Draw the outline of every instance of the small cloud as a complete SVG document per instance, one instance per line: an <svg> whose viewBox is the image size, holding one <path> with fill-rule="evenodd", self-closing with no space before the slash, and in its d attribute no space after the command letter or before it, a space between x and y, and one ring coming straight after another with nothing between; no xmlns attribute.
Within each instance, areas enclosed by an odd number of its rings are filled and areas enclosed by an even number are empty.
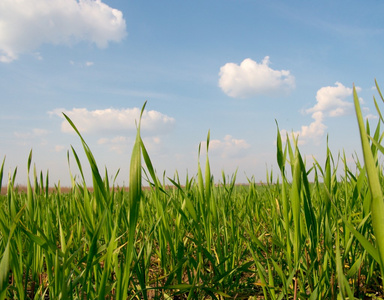
<svg viewBox="0 0 384 300"><path fill-rule="evenodd" d="M155 137L152 139L154 144L160 144L161 142L161 141L160 137Z"/></svg>
<svg viewBox="0 0 384 300"><path fill-rule="evenodd" d="M306 113L322 112L327 116L335 117L339 116L344 115L351 112L353 107L353 103L349 101L345 101L346 98L352 95L353 90L344 86L344 85L336 81L335 86L331 86L323 87L317 91L316 99L317 103L311 108L306 110ZM358 91L361 89L357 87L356 90Z"/></svg>
<svg viewBox="0 0 384 300"><path fill-rule="evenodd" d="M378 116L373 114L368 114L364 117L369 120L373 120L378 119Z"/></svg>
<svg viewBox="0 0 384 300"><path fill-rule="evenodd" d="M19 57L16 54L9 50L5 49L1 49L1 46L0 49L0 62L5 63L9 63L17 59Z"/></svg>
<svg viewBox="0 0 384 300"><path fill-rule="evenodd" d="M65 148L65 146L61 145L56 145L55 147L55 151L58 152L62 152Z"/></svg>
<svg viewBox="0 0 384 300"><path fill-rule="evenodd" d="M97 143L101 145L104 144L108 143L109 141L109 139L105 138L101 138L99 139L98 139Z"/></svg>
<svg viewBox="0 0 384 300"><path fill-rule="evenodd" d="M69 63L73 66L77 66L82 68L86 67L90 67L94 65L94 62L90 61L82 62L76 62L72 60L70 60Z"/></svg>
<svg viewBox="0 0 384 300"><path fill-rule="evenodd" d="M128 146L129 142L128 138L124 136L117 136L115 137L110 139L108 138L100 138L97 142L98 144L103 145L107 145L110 150L117 153L117 154L121 154L127 151Z"/></svg>
<svg viewBox="0 0 384 300"><path fill-rule="evenodd" d="M105 134L122 133L128 131L136 131L136 123L139 119L141 110L140 108L115 109L111 108L99 110L89 110L85 108L75 108L71 110L58 109L48 112L51 116L54 115L58 116L64 119L63 113L65 113L74 123L80 132L84 133ZM141 128L147 134L152 136L167 133L174 127L175 119L154 110L145 110L142 115ZM62 132L72 133L73 129L67 121L63 120L61 127Z"/></svg>
<svg viewBox="0 0 384 300"><path fill-rule="evenodd" d="M214 139L209 142L209 151L223 158L237 158L242 157L246 154L246 150L250 148L250 146L245 140L241 139L235 139L230 135L226 135L222 140ZM206 149L206 143L205 140L202 144L202 149Z"/></svg>
<svg viewBox="0 0 384 300"><path fill-rule="evenodd" d="M34 54L33 52L34 57L38 60L40 61L44 59L43 58L42 56L39 52L35 52Z"/></svg>
<svg viewBox="0 0 384 300"><path fill-rule="evenodd" d="M32 1L26 0L2 0L0 3L0 18L1 22L0 31L0 62L8 63L17 59L20 54L33 51L38 48L43 44L64 45L70 45L84 41L92 42L101 48L106 47L110 41L119 42L126 36L126 24L121 11L111 7L99 0L36 0Z"/></svg>
<svg viewBox="0 0 384 300"><path fill-rule="evenodd" d="M308 125L301 126L301 130L294 132L294 135L299 137L299 143L304 144L310 139L316 144L320 144L320 138L324 135L327 128L324 122L327 117L339 117L351 113L353 109L353 102L345 100L352 95L353 89L349 88L338 82L336 82L334 86L323 87L318 90L316 96L316 104L311 108L305 110L304 113L311 114L313 121ZM356 87L357 92L361 90L359 87ZM286 134L285 129L282 133Z"/></svg>
<svg viewBox="0 0 384 300"><path fill-rule="evenodd" d="M33 130L22 132L14 132L14 134L17 138L26 139L31 139L38 138L46 136L49 132L48 130L37 128L31 129Z"/></svg>
<svg viewBox="0 0 384 300"><path fill-rule="evenodd" d="M295 78L286 70L275 70L269 67L270 61L267 55L260 64L249 58L245 59L240 65L233 63L228 63L220 68L219 79L219 86L228 96L236 98L246 98L261 95L277 95L286 93L295 88Z"/></svg>

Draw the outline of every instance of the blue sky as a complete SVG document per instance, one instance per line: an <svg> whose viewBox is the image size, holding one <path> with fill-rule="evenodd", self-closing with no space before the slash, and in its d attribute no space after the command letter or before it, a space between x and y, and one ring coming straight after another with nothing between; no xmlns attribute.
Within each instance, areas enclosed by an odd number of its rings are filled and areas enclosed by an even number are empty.
<svg viewBox="0 0 384 300"><path fill-rule="evenodd" d="M209 129L211 136L209 155L215 180L220 181L222 169L229 177L238 169L238 183L244 183L253 175L256 181L266 181L266 170L273 170L277 175L276 158L276 119L282 132L299 135L300 149L309 167L315 157L322 164L326 151L326 138L335 157L344 149L349 161L353 161L352 155L360 153L359 137L352 102L352 85L357 85L364 114L375 125L377 119L372 97L377 95L374 85L374 78L384 90L384 42L383 2L377 1L235 1L166 1L20 0L1 0L0 5L0 159L5 158L6 175L18 168L17 183L26 184L28 153L33 149L33 161L38 172L49 170L50 184L70 185L67 154L72 144L79 155L87 175L87 183L91 184L89 168L78 138L62 117L63 111L76 123L94 154L102 173L106 165L111 177L120 169L117 184L127 184L130 156L135 134L135 121L144 102L148 100L143 120L142 136L158 174L172 177L177 170L183 182L186 172L191 176L196 175L199 143L205 141ZM75 161L70 154L70 167L73 174L78 174Z"/></svg>

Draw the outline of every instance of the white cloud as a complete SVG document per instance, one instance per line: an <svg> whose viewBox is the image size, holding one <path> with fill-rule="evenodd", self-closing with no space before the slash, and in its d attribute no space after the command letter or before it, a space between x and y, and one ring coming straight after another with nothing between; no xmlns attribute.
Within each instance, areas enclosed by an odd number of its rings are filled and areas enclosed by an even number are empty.
<svg viewBox="0 0 384 300"><path fill-rule="evenodd" d="M295 78L286 70L274 70L269 67L270 61L267 55L260 64L249 58L245 59L240 65L233 63L228 63L220 68L219 79L219 86L225 93L231 97L238 98L245 98L260 95L276 95L287 92L295 87Z"/></svg>
<svg viewBox="0 0 384 300"><path fill-rule="evenodd" d="M45 43L60 45L71 45L78 42L83 41L94 43L99 47L106 47L109 41L120 42L126 35L126 26L122 12L105 4L100 0L17 0L0 0L0 62L10 62L18 58L19 54L32 51Z"/></svg>
<svg viewBox="0 0 384 300"><path fill-rule="evenodd" d="M94 62L88 61L85 63L86 68L87 67L89 67L94 65Z"/></svg>
<svg viewBox="0 0 384 300"><path fill-rule="evenodd" d="M64 119L61 125L61 130L64 132L73 132L73 130L69 123L63 117L62 113L65 113L73 122L81 133L112 134L121 133L128 131L136 130L136 123L139 119L141 109L137 108L127 109L115 109L111 108L100 110L88 110L85 108L75 108L71 110L59 109L48 112L51 115L57 115ZM152 135L164 134L168 132L174 127L175 119L154 110L145 110L143 113L141 127L142 131L145 131L147 135Z"/></svg>
<svg viewBox="0 0 384 300"><path fill-rule="evenodd" d="M353 105L351 101L345 101L345 97L346 98L352 95L353 89L346 87L342 84L338 82L335 83L336 86L331 86L323 87L317 91L316 100L317 101L316 105L311 108L306 110L307 113L322 112L328 116L334 117L344 115L352 111ZM357 92L361 89L357 88Z"/></svg>
<svg viewBox="0 0 384 300"><path fill-rule="evenodd" d="M294 135L299 137L299 141L302 145L310 139L316 144L320 144L320 139L325 133L327 126L323 123L327 117L338 117L352 112L353 108L353 102L345 100L352 95L353 90L336 81L335 86L328 86L320 88L317 92L316 97L316 104L311 108L305 110L304 113L309 114L310 112L313 120L309 125L302 125L300 131L293 132ZM286 134L287 130L282 130L282 135ZM361 90L359 87L356 87L357 92Z"/></svg>
<svg viewBox="0 0 384 300"><path fill-rule="evenodd" d="M250 146L245 140L241 139L235 139L230 135L226 135L223 140L214 139L209 142L209 151L213 154L218 155L223 158L228 158L243 157L247 150ZM202 149L206 149L206 142L202 142Z"/></svg>
<svg viewBox="0 0 384 300"><path fill-rule="evenodd" d="M304 139L310 138L315 139L317 139L323 136L327 127L323 122L324 118L324 116L323 112L319 111L312 113L312 117L314 120L309 126L305 126L305 125L301 127L301 131L299 134L300 137Z"/></svg>
<svg viewBox="0 0 384 300"><path fill-rule="evenodd" d="M364 117L367 119L372 120L378 119L378 116L373 114L368 114Z"/></svg>

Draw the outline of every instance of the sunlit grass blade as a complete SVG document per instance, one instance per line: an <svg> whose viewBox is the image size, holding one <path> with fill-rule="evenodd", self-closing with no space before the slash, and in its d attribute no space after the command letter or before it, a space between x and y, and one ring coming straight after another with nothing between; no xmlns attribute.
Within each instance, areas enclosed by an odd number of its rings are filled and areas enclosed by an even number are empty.
<svg viewBox="0 0 384 300"><path fill-rule="evenodd" d="M381 271L384 276L384 209L383 194L381 188L377 167L373 157L366 130L365 129L358 96L355 87L353 87L353 95L355 108L360 134L365 164L371 195L371 206L372 224L376 238L376 242L379 254Z"/></svg>
<svg viewBox="0 0 384 300"><path fill-rule="evenodd" d="M105 188L99 171L97 165L96 161L89 147L85 141L75 125L69 117L63 113L64 116L68 122L78 135L81 141L86 155L90 165L92 171L92 175L93 183L95 191L99 191L103 197L104 201L108 201L108 194ZM99 203L104 206L104 203L100 201ZM75 156L78 163L79 163L79 159ZM101 207L101 212L104 208L105 207Z"/></svg>
<svg viewBox="0 0 384 300"><path fill-rule="evenodd" d="M301 213L301 172L300 155L298 150L296 147L296 151L294 164L292 186L290 196L291 203L292 207L293 220L294 224L294 246L293 244L294 252L294 262L296 267L298 265L301 249L301 223L300 219Z"/></svg>
<svg viewBox="0 0 384 300"><path fill-rule="evenodd" d="M136 137L131 156L129 179L128 202L129 211L128 222L128 239L126 253L126 258L122 280L122 290L120 299L126 299L128 290L128 286L131 279L131 274L132 262L135 256L135 250L134 246L135 238L135 234L137 223L142 190L142 182L141 147L142 142L140 134L141 119L146 105L146 101L142 108L138 125Z"/></svg>
<svg viewBox="0 0 384 300"><path fill-rule="evenodd" d="M78 156L74 148L71 145L72 152L75 158L78 168L80 172L81 177L83 181L84 184L85 180L85 179L81 163L79 158L78 157ZM68 154L68 164L69 162L69 152Z"/></svg>

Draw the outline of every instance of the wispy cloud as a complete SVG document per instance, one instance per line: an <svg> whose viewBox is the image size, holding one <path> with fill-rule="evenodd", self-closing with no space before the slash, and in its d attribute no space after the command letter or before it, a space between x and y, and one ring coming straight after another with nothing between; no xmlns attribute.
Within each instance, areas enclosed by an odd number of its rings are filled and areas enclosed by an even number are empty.
<svg viewBox="0 0 384 300"><path fill-rule="evenodd" d="M0 62L10 62L17 59L20 54L32 51L37 48L42 44L46 43L58 45L70 45L82 41L87 41L95 44L99 47L106 47L109 41L120 42L126 35L126 26L122 12L107 5L100 0L36 0L32 1L26 0L2 0L0 3Z"/></svg>
<svg viewBox="0 0 384 300"><path fill-rule="evenodd" d="M249 58L245 59L240 65L233 63L228 63L220 68L219 79L219 86L225 93L231 97L238 98L245 98L260 95L274 95L283 94L295 88L295 77L287 70L275 70L269 67L270 61L267 55L260 64Z"/></svg>

